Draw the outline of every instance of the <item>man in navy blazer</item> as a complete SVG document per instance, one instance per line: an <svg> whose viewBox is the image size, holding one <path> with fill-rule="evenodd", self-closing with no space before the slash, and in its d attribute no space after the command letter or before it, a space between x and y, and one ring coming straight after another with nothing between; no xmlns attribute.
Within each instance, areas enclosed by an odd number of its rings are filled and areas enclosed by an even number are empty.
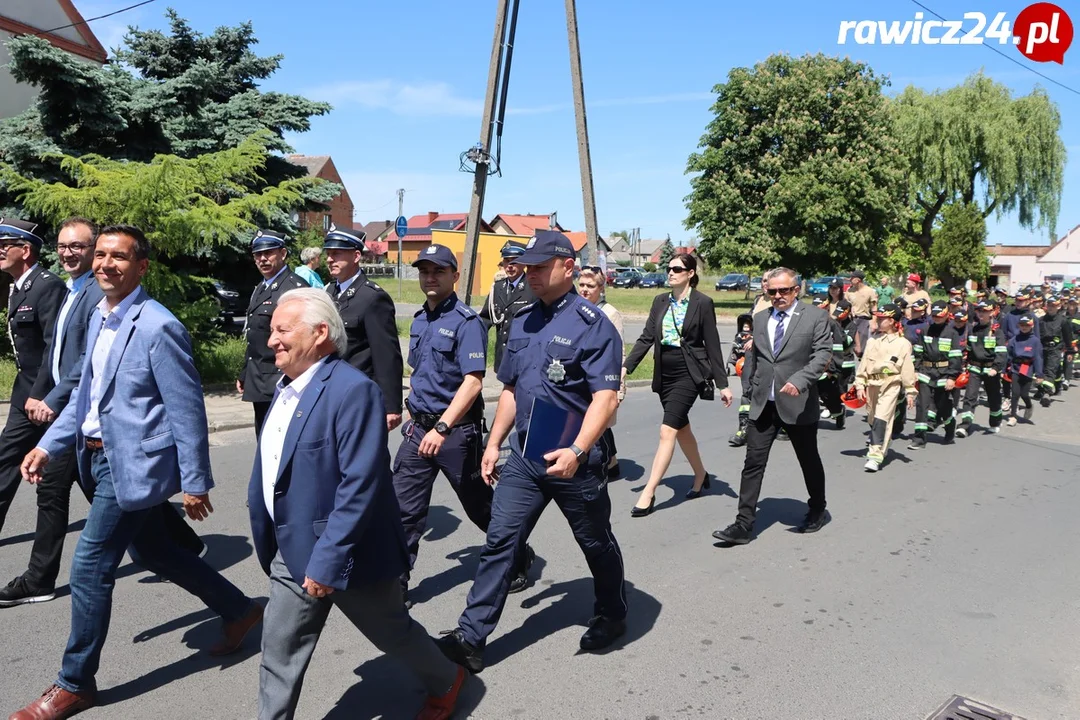
<svg viewBox="0 0 1080 720"><path fill-rule="evenodd" d="M245 635L262 619L262 608L189 550L181 548L162 527L163 502L181 490L188 517L201 521L213 510L208 497L213 483L210 470L206 417L200 381L192 359L190 339L183 326L165 307L150 299L139 283L148 269L149 243L139 228L120 225L103 228L94 249L93 269L104 296L90 322L82 373L74 397L22 463L23 477L37 483L50 459L75 446L81 480L95 486L91 507L73 557L70 578L72 614L71 631L58 678L36 701L11 716L11 720L60 720L95 705L97 671L110 620L116 571L126 551L137 562L198 597L224 619L224 637L210 652L222 655L239 649Z"/></svg>
<svg viewBox="0 0 1080 720"><path fill-rule="evenodd" d="M345 326L332 300L322 290L306 288L283 293L272 318L269 345L274 351L276 367L283 373L264 423L250 481L248 503L256 554L271 583L263 633L258 716L261 720L294 718L304 675L330 610L335 604L378 649L403 661L422 680L429 696L417 719L442 720L451 716L465 672L445 658L420 624L411 619L405 607L398 577L408 569L408 555L391 477L384 402L380 389L366 375L338 357L348 348Z"/></svg>

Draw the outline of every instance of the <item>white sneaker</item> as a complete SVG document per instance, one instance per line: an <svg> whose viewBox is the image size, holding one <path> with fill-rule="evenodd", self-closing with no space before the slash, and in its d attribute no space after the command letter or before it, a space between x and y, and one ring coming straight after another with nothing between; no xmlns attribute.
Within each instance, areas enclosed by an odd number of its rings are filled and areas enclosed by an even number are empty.
<svg viewBox="0 0 1080 720"><path fill-rule="evenodd" d="M1002 412L1007 415L1011 412L1011 401L1007 399L1002 401Z"/></svg>
<svg viewBox="0 0 1080 720"><path fill-rule="evenodd" d="M1010 416L1007 420L1006 422L1007 426L1012 427L1016 426L1017 422L1016 418L1012 416Z"/></svg>
<svg viewBox="0 0 1080 720"><path fill-rule="evenodd" d="M959 438L966 438L968 435L968 430L962 426L957 428L955 432L955 436Z"/></svg>
<svg viewBox="0 0 1080 720"><path fill-rule="evenodd" d="M868 459L864 465L864 470L867 472L877 472L880 467L880 462L874 459Z"/></svg>
<svg viewBox="0 0 1080 720"><path fill-rule="evenodd" d="M991 427L987 429L990 434L998 434L1000 431L1000 427Z"/></svg>
<svg viewBox="0 0 1080 720"><path fill-rule="evenodd" d="M826 419L826 420L831 418L831 412L826 408L822 408L820 415L820 419Z"/></svg>

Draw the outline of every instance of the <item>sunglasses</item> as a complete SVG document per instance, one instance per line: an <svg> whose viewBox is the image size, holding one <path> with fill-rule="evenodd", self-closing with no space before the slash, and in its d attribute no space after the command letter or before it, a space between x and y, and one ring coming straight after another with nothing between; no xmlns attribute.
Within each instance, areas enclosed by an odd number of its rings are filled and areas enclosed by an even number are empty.
<svg viewBox="0 0 1080 720"><path fill-rule="evenodd" d="M590 265L588 266L583 266L581 271L587 271L599 274L603 274L603 270L600 266L594 265Z"/></svg>
<svg viewBox="0 0 1080 720"><path fill-rule="evenodd" d="M688 268L680 266L670 266L666 269L670 273L682 274L680 273L688 272Z"/></svg>
<svg viewBox="0 0 1080 720"><path fill-rule="evenodd" d="M800 288L797 286L791 286L793 287L781 288L772 288L765 290L766 294L770 296L775 296L779 294L784 295L790 294L794 292Z"/></svg>

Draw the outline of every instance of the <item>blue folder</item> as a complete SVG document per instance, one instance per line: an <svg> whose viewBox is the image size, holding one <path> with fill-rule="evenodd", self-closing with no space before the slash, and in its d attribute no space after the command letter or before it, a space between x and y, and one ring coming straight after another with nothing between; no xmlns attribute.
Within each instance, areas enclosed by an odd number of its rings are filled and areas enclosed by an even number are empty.
<svg viewBox="0 0 1080 720"><path fill-rule="evenodd" d="M522 453L524 457L535 462L546 465L544 455L554 450L570 447L580 432L584 417L578 413L558 407L543 399L534 396L530 417L525 446Z"/></svg>

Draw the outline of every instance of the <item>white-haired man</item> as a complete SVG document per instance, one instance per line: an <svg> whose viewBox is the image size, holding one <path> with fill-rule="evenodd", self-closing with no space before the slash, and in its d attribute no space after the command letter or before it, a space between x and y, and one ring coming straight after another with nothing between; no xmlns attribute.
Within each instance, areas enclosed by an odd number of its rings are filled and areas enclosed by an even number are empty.
<svg viewBox="0 0 1080 720"><path fill-rule="evenodd" d="M383 397L373 381L339 357L347 349L346 329L331 297L316 289L296 289L282 295L272 318L269 344L282 375L263 428L249 486L249 509L257 557L271 581L261 660L259 700L259 719L294 717L305 672L333 604L376 646L409 666L423 682L429 696L418 717L424 720L449 719L466 674L444 657L421 625L411 619L404 605L399 579L408 567L408 555L392 483Z"/></svg>

